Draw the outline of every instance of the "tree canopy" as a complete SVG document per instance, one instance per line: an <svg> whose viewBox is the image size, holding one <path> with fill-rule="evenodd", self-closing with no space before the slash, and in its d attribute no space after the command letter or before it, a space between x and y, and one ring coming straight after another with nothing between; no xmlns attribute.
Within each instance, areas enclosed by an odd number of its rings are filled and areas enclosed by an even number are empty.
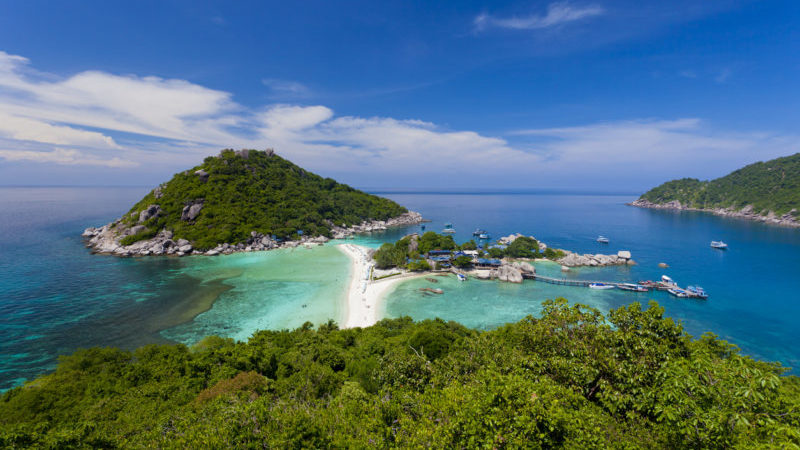
<svg viewBox="0 0 800 450"><path fill-rule="evenodd" d="M794 155L775 159L765 162L758 162L735 171L723 177L709 181L702 181L691 178L686 178L667 182L643 194L640 198L659 205L673 201L680 201L682 205L702 209L729 208L737 210L752 204L755 213L765 215L770 211L780 215L787 213L793 209L800 210L800 153Z"/></svg>
<svg viewBox="0 0 800 450"><path fill-rule="evenodd" d="M132 352L109 348L85 349L63 358L55 371L0 396L0 446L5 448L130 447L205 448L239 447L298 448L364 447L627 448L796 448L800 443L800 382L777 364L757 361L740 354L737 348L709 333L693 340L655 304L644 310L636 303L612 311L605 317L597 310L560 299L545 302L542 318L529 317L492 331L481 332L440 320L386 319L371 327L340 330L333 321L314 328L310 323L292 331L260 331L244 343L212 336L191 347L180 345L146 346Z"/></svg>
<svg viewBox="0 0 800 450"><path fill-rule="evenodd" d="M164 213L150 219L144 224L148 229L126 239L130 241L152 237L163 228L172 230L176 239L185 238L198 248L209 248L221 243L235 244L246 241L252 231L284 238L297 238L299 233L330 236L331 226L350 226L366 220L384 220L408 212L405 208L390 200L362 192L328 178L324 178L307 171L269 151L244 150L240 151L224 150L218 155L206 158L202 164L174 175L172 179L147 195L135 205L124 218L129 225L135 224L141 211L156 203ZM199 213L194 220L181 220L185 206L202 202ZM205 175L195 174L202 169Z"/></svg>

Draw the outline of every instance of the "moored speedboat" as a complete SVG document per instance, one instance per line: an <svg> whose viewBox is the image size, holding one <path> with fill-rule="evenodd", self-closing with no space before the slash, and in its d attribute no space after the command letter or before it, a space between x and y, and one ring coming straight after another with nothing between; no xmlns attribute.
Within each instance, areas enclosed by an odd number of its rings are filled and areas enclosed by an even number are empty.
<svg viewBox="0 0 800 450"><path fill-rule="evenodd" d="M482 233L479 235L479 239L486 240L490 239L490 236L486 233Z"/></svg>
<svg viewBox="0 0 800 450"><path fill-rule="evenodd" d="M648 288L639 284L629 283L621 283L617 285L618 288L623 290L635 292L648 292L649 290Z"/></svg>
<svg viewBox="0 0 800 450"><path fill-rule="evenodd" d="M602 290L613 289L617 286L614 285L605 283L597 282L595 283L590 283L589 286L590 289Z"/></svg>
<svg viewBox="0 0 800 450"><path fill-rule="evenodd" d="M464 275L459 273L457 276L458 281L466 281L467 279L468 278Z"/></svg>
<svg viewBox="0 0 800 450"><path fill-rule="evenodd" d="M609 244L609 240L607 237L600 235L602 236L597 236L599 237L595 240L599 243Z"/></svg>
<svg viewBox="0 0 800 450"><path fill-rule="evenodd" d="M478 228L471 234L474 236L479 236L486 233L486 231Z"/></svg>
<svg viewBox="0 0 800 450"><path fill-rule="evenodd" d="M710 245L712 248L719 249L723 250L728 248L728 244L722 241L711 241Z"/></svg>
<svg viewBox="0 0 800 450"><path fill-rule="evenodd" d="M662 275L661 279L661 283L666 285L675 286L677 287L677 283L672 279L668 276L664 275Z"/></svg>
<svg viewBox="0 0 800 450"><path fill-rule="evenodd" d="M682 289L675 287L676 288L672 288L668 289L668 292L672 295L679 298L684 298L688 297L687 292Z"/></svg>
<svg viewBox="0 0 800 450"><path fill-rule="evenodd" d="M687 294L691 297L706 299L708 298L708 295L701 286L688 286L686 290Z"/></svg>
<svg viewBox="0 0 800 450"><path fill-rule="evenodd" d="M442 233L455 233L456 231L453 227L452 223L446 223L445 226L444 231L443 229Z"/></svg>

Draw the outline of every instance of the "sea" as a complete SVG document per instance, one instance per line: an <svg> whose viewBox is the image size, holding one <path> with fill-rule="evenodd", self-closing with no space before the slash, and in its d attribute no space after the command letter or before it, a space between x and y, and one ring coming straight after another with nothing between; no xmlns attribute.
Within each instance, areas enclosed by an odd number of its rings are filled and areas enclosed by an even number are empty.
<svg viewBox="0 0 800 450"><path fill-rule="evenodd" d="M6 390L54 369L60 356L94 345L133 349L146 344L182 343L191 345L209 334L245 340L259 329L292 329L307 323L320 324L332 320L342 324L350 271L349 259L331 242L325 246L217 256L125 258L90 254L80 235L85 227L103 225L118 217L150 190L146 187L0 187L0 390ZM443 295L429 296L418 289L431 286L423 277L399 283L387 296L380 314L384 317L443 318L485 331L539 313L545 300L561 297L605 311L636 302L657 302L694 337L710 332L737 345L743 353L762 360L776 361L800 375L800 287L800 230L694 212L648 210L627 206L637 194L592 195L572 192L424 192L382 191L378 193L422 214L430 223L358 236L348 242L375 247L413 232L441 231L447 222L453 225L458 243L472 239L475 228L485 229L494 239L517 232L533 236L550 246L585 253L631 252L637 265L601 268L574 268L563 275L556 263L536 263L539 273L582 279L613 281L656 280L666 274L682 285L700 285L711 295L707 300L674 298L663 292L633 293L616 290L602 291L530 281L515 284L469 279L466 283L443 277L436 286L444 291ZM728 251L714 250L708 245L712 239L729 243ZM610 238L608 245L595 242L599 234Z"/></svg>

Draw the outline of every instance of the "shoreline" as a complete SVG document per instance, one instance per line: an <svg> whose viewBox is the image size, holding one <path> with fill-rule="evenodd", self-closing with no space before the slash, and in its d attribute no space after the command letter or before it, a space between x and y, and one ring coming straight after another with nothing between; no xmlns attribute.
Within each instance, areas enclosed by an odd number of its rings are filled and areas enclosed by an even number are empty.
<svg viewBox="0 0 800 450"><path fill-rule="evenodd" d="M796 219L790 214L786 214L782 216L756 214L752 212L752 207L746 207L741 210L736 210L728 208L716 208L712 209L704 208L697 208L685 206L678 201L673 201L666 203L654 203L640 198L632 202L627 203L627 205L646 209L654 209L676 211L688 211L708 213L722 217L742 219L756 222L760 222L769 225L786 227L791 228L800 228L800 221Z"/></svg>
<svg viewBox="0 0 800 450"><path fill-rule="evenodd" d="M366 247L346 243L335 246L351 259L351 279L345 302L343 328L367 327L375 324L381 319L380 315L385 297L395 285L402 281L426 276L426 273L409 273L374 281L367 280L371 266Z"/></svg>
<svg viewBox="0 0 800 450"><path fill-rule="evenodd" d="M163 228L155 237L135 242L125 246L120 243L121 239L129 235L132 230L120 227L121 219L98 228L92 227L85 229L82 235L86 245L92 253L124 257L155 256L175 256L179 257L192 255L213 256L244 252L265 251L283 248L293 248L303 245L322 245L332 239L342 239L358 234L416 225L426 220L416 211L408 211L398 216L390 218L385 221L375 220L367 221L345 228L335 226L332 230L332 238L321 236L304 236L300 239L280 242L255 231L251 231L251 236L247 241L236 244L220 244L210 249L195 249L190 241L174 237L173 232Z"/></svg>

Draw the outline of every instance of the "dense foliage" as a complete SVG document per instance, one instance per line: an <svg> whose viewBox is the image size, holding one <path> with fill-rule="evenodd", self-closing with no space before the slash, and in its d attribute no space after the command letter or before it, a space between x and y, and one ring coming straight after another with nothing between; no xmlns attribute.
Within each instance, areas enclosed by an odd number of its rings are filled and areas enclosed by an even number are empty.
<svg viewBox="0 0 800 450"><path fill-rule="evenodd" d="M410 447L457 448L469 447L672 448L797 448L800 443L800 382L775 364L756 361L740 355L735 347L708 334L694 341L655 304L643 311L637 303L610 312L606 320L599 311L560 300L546 302L541 320L531 317L486 333L439 320L414 323L408 318L384 320L369 328L340 330L331 321L315 330L309 324L293 331L261 331L244 343L211 336L192 348L181 345L147 346L131 352L107 348L85 349L62 359L56 371L4 394L0 399L0 446L7 448L96 446L193 448Z"/></svg>
<svg viewBox="0 0 800 450"><path fill-rule="evenodd" d="M223 150L219 156L206 158L202 165L177 174L168 182L146 196L131 209L125 219L131 226L135 223L140 213L150 205L158 204L165 213L146 222L147 229L136 235L126 237L130 243L153 236L163 228L172 230L176 239L185 238L199 248L208 248L220 243L233 244L246 241L252 231L284 238L297 238L299 230L308 235L330 235L331 225L344 226L358 224L365 220L383 220L400 215L408 210L390 200L371 195L309 172L270 152L250 150L243 151ZM199 202L203 205L195 220L181 220L184 206ZM194 174L199 170L205 171L207 177Z"/></svg>
<svg viewBox="0 0 800 450"><path fill-rule="evenodd" d="M379 248L373 256L377 268L382 269L393 267L402 267L412 270L420 270L423 262L420 258L432 250L476 250L478 246L473 239L460 245L456 243L451 235L438 234L429 230L421 236L410 235L398 240L395 244L385 243ZM521 236L505 247L496 246L480 251L479 256L489 256L493 258L540 258L557 259L562 257L566 254L561 250L548 248L540 252L539 242L532 238ZM452 261L456 267L465 268L471 266L471 258L464 256L459 256ZM429 266L426 262L424 266Z"/></svg>
<svg viewBox="0 0 800 450"><path fill-rule="evenodd" d="M782 215L794 209L800 210L800 153L794 155L749 165L726 176L710 181L704 181L688 178L667 182L645 193L641 198L654 203L661 204L678 200L682 205L703 209L726 208L739 209L752 204L755 213L765 215L770 211Z"/></svg>
<svg viewBox="0 0 800 450"><path fill-rule="evenodd" d="M430 267L426 262L422 265L421 256L432 250L452 250L463 249L454 240L451 235L442 235L429 231L420 236L409 235L399 240L394 244L388 243L383 244L376 252L373 257L376 262L376 267L380 269L385 269L391 267L406 267L411 266L410 270L422 270L421 267ZM474 245L474 241L470 241L464 245L469 246Z"/></svg>

